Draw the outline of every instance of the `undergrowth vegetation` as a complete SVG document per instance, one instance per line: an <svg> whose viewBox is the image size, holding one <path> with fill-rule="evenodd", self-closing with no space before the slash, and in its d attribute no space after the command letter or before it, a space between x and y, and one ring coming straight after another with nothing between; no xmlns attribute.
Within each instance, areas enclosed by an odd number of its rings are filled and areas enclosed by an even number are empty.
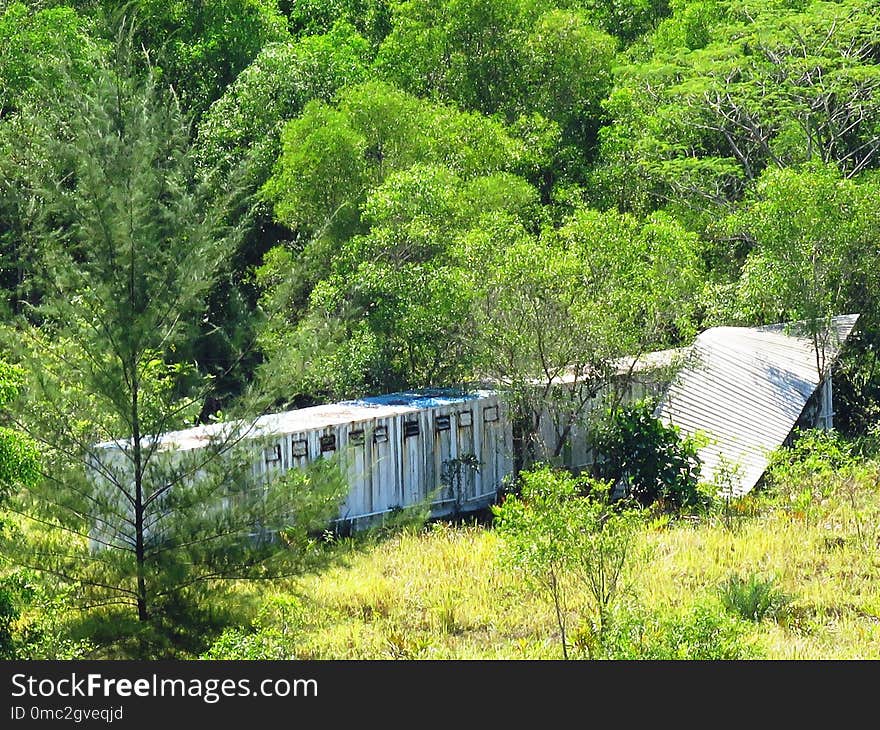
<svg viewBox="0 0 880 730"><path fill-rule="evenodd" d="M406 524L370 534L329 538L325 547L335 559L326 571L268 584L241 584L225 597L227 628L206 633L205 647L182 650L180 655L216 659L563 659L658 659L666 660L865 659L880 656L880 534L880 464L874 443L845 441L835 434L808 432L791 448L774 455L766 478L750 495L718 501L698 514L684 515L642 509L624 557L612 596L603 606L599 624L596 599L587 586L588 562L572 573L561 564L555 576L565 594L566 644L560 645L560 607L525 574L523 560L512 560L503 520ZM30 635L32 656L51 654L50 637L67 656L95 657L93 645L76 641L75 627L83 625L83 615L57 605L50 631L28 623L27 611L9 625L12 638ZM577 508L592 517L582 536L571 535L572 545L605 545L610 556L616 555L610 535L597 539L602 490ZM573 485L557 474L557 486L545 487L553 471L534 471L532 489L544 478L544 495L562 491L569 500L581 499L568 490Z"/></svg>
<svg viewBox="0 0 880 730"><path fill-rule="evenodd" d="M778 452L762 485L747 496L715 502L710 509L689 518L643 511L636 544L630 548L619 594L611 604L600 636L592 620L591 597L577 577L563 572L560 579L572 581L566 594L569 632L566 652L574 659L862 659L880 656L880 544L880 467L874 443L846 441L833 433L807 432L789 449ZM439 523L409 527L381 541L344 541L335 547L348 553L343 563L324 575L308 577L262 598L259 617L249 626L227 632L205 656L215 658L428 659L562 659L558 620L553 601L527 581L516 561L504 560L503 530L484 525Z"/></svg>

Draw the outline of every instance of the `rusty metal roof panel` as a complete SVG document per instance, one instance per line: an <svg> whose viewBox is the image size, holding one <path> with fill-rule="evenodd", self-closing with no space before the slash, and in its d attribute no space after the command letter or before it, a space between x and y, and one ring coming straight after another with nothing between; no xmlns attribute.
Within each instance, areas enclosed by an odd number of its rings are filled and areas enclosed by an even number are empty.
<svg viewBox="0 0 880 730"><path fill-rule="evenodd" d="M733 492L741 494L751 491L766 469L770 453L784 442L820 383L815 351L809 338L791 333L789 326L778 324L758 328L716 327L702 332L693 345L685 363L670 385L655 413L663 422L678 426L684 435L703 434L710 442L698 451L702 462L701 478L709 483L716 477L723 462L736 469ZM830 363L855 326L859 315L841 315L833 319L835 338L826 351Z"/></svg>

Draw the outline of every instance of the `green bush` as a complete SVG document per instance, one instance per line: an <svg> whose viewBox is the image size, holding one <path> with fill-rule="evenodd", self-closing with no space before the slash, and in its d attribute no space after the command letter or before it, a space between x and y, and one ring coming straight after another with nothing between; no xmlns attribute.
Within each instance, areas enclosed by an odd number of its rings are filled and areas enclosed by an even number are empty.
<svg viewBox="0 0 880 730"><path fill-rule="evenodd" d="M781 610L790 601L777 585L774 577L764 579L754 574L744 577L735 574L730 576L719 588L719 593L722 604L727 611L749 621L760 622L766 617L776 618Z"/></svg>
<svg viewBox="0 0 880 730"><path fill-rule="evenodd" d="M305 611L301 603L296 597L287 596L273 599L262 608L250 628L234 627L226 629L222 634L200 658L214 660L290 660L296 658L296 644L305 620Z"/></svg>
<svg viewBox="0 0 880 730"><path fill-rule="evenodd" d="M601 642L597 642L589 630L576 635L574 644L596 659L613 660L739 660L760 658L759 650L747 642L748 625L709 605L697 605L685 613L668 614L629 609L616 612L604 631ZM592 641L593 645L589 648L584 645Z"/></svg>
<svg viewBox="0 0 880 730"><path fill-rule="evenodd" d="M779 448L771 454L767 474L768 482L772 485L790 485L810 481L820 481L856 465L858 459L852 442L835 430L809 429L794 432L791 446Z"/></svg>
<svg viewBox="0 0 880 730"><path fill-rule="evenodd" d="M520 472L521 496L510 495L498 506L493 507L495 529L502 540L501 559L552 601L556 613L563 657L568 658L567 627L570 613L574 613L579 602L587 601L591 610L590 622L601 637L608 613L623 590L628 569L637 558L636 534L642 518L638 510L608 504L608 484L588 478L577 478L565 470L539 463L533 470Z"/></svg>
<svg viewBox="0 0 880 730"><path fill-rule="evenodd" d="M657 504L661 509L671 512L705 510L712 499L699 486L700 461L697 452L697 443L692 439L682 437L676 427L668 426L654 416L650 402L632 404L607 413L593 431L592 441L599 455L595 468L599 478L623 487L625 494L645 507Z"/></svg>
<svg viewBox="0 0 880 730"><path fill-rule="evenodd" d="M67 660L88 658L95 647L90 640L73 636L71 628L71 605L69 591L50 590L39 581L34 571L19 569L4 575L0 580L0 659L37 660Z"/></svg>

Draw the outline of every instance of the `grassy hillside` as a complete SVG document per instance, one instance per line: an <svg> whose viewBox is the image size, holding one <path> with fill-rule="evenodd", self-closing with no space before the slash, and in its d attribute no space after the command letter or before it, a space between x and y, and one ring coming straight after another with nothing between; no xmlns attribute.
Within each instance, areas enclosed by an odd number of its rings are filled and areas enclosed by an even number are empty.
<svg viewBox="0 0 880 730"><path fill-rule="evenodd" d="M880 550L880 460L844 455L826 448L818 452L814 447L777 466L764 489L700 517L678 518L648 515L630 558L625 590L615 603L614 622L606 642L605 658L862 659L880 657ZM342 562L330 571L250 595L258 610L252 626L226 632L205 657L243 658L382 659L559 659L561 652L552 604L520 575L500 562L501 536L489 525L439 523L369 540L343 540L335 544ZM576 627L591 615L584 595L570 608L572 656L586 657L585 634Z"/></svg>

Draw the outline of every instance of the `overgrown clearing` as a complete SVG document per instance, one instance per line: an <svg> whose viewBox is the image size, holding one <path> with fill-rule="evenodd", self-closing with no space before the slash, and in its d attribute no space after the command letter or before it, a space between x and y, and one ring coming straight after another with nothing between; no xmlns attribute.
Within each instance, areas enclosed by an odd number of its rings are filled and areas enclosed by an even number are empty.
<svg viewBox="0 0 880 730"><path fill-rule="evenodd" d="M811 471L813 479L784 483L695 519L655 517L639 532L640 557L632 562L618 611L641 612L642 646L677 641L681 659L697 658L716 637L722 617L733 619L737 658L794 659L865 659L880 656L880 494L880 462L872 460L859 467L857 476L828 469ZM366 542L344 540L336 544L344 562L328 572L247 596L259 614L253 632L229 633L213 656L322 659L561 659L551 604L524 587L521 576L499 564L500 537L489 526L437 523ZM721 588L734 575L765 589L774 600L761 621L747 620L722 607ZM703 625L694 617L703 609Z"/></svg>
<svg viewBox="0 0 880 730"><path fill-rule="evenodd" d="M750 494L688 516L647 507L642 516L601 645L590 639L591 606L585 591L575 586L567 613L569 659L869 659L880 655L880 459L833 433L809 432L790 450L778 452L764 485ZM490 522L405 524L378 532L328 540L320 548L330 567L286 580L239 583L203 596L196 610L174 618L187 629L171 633L164 648L150 643L151 654L187 658L262 659L562 659L554 604L504 560L504 532ZM30 606L9 628L20 653L31 658L122 658L145 650L138 642L156 640L141 634L113 606L77 611L75 593L55 594L50 583L27 579Z"/></svg>

